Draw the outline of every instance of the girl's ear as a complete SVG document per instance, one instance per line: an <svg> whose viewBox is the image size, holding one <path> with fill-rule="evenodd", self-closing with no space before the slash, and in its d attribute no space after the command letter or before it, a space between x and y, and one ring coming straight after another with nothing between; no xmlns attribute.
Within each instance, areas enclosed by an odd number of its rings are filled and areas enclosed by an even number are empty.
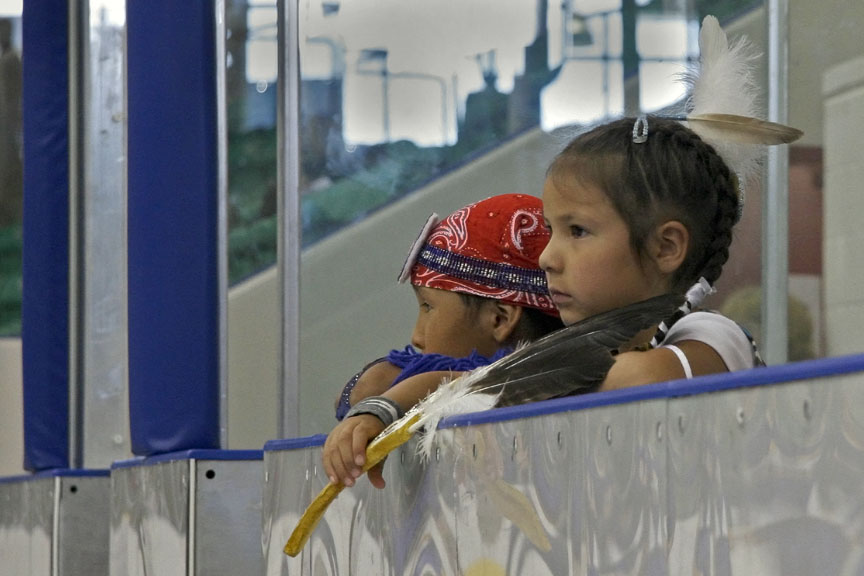
<svg viewBox="0 0 864 576"><path fill-rule="evenodd" d="M676 220L669 220L656 227L651 248L651 254L661 272L667 274L672 274L682 265L687 255L689 244L689 232L684 224Z"/></svg>
<svg viewBox="0 0 864 576"><path fill-rule="evenodd" d="M492 335L496 342L500 344L507 342L519 323L523 310L521 306L514 305L500 302L495 302L493 311L494 315L492 330Z"/></svg>

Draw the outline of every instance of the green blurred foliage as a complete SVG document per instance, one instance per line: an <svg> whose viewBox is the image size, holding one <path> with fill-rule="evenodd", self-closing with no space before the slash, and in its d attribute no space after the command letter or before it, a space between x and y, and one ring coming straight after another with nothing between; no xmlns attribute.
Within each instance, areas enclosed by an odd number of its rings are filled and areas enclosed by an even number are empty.
<svg viewBox="0 0 864 576"><path fill-rule="evenodd" d="M22 284L22 235L21 224L0 228L0 336L20 336L21 324Z"/></svg>
<svg viewBox="0 0 864 576"><path fill-rule="evenodd" d="M234 283L276 262L276 206L267 206L268 198L275 197L277 182L276 164L277 152L276 130L256 130L251 132L231 134L228 140L228 196L229 200L228 223L229 283Z"/></svg>
<svg viewBox="0 0 864 576"><path fill-rule="evenodd" d="M809 311L802 301L789 294L788 303L788 361L797 361L814 358L815 354L813 340L813 322ZM757 342L761 342L761 289L757 286L748 286L735 291L726 299L721 309L722 313L742 325L749 330Z"/></svg>
<svg viewBox="0 0 864 576"><path fill-rule="evenodd" d="M359 159L352 171L344 171L340 174L328 174L326 164L319 161L303 165L301 192L302 241L304 247L313 244L427 183L444 172L453 169L484 149L500 141L500 137L490 131L472 131L470 140L464 139L452 146L422 148L407 140L356 148L354 155ZM229 151L229 282L233 284L275 263L276 259L277 229L276 136L275 131L259 131L231 134Z"/></svg>

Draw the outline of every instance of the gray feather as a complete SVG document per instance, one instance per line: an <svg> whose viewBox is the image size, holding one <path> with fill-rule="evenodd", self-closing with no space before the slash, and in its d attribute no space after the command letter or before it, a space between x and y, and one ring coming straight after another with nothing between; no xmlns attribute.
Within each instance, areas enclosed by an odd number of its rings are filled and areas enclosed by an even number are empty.
<svg viewBox="0 0 864 576"><path fill-rule="evenodd" d="M620 347L633 339L640 331L655 326L668 317L684 302L684 296L667 294L596 315L552 333L525 346L487 367L486 373L469 387L472 391L500 395L495 406L509 406L592 391L597 389L614 363L614 355Z"/></svg>

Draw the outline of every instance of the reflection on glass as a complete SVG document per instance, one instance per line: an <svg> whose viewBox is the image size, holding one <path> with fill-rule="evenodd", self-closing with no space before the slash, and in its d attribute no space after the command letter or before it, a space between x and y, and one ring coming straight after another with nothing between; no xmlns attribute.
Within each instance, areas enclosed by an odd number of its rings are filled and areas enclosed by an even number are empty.
<svg viewBox="0 0 864 576"><path fill-rule="evenodd" d="M305 247L466 162L470 158L527 130L590 122L638 109L655 110L674 104L684 95L676 77L698 53L698 28L702 8L649 0L580 0L520 2L430 0L419 4L390 0L370 5L332 1L301 4L301 201Z"/></svg>
<svg viewBox="0 0 864 576"><path fill-rule="evenodd" d="M638 109L656 110L677 102L683 93L675 78L697 54L698 22L709 11L721 17L761 4L754 0L670 4L656 0L580 0L520 2L432 0L420 3L383 0L373 5L329 0L300 3L301 101L301 198L303 247L310 245L464 163L473 156L526 130L589 122ZM227 3L227 73L229 148L229 274L233 283L276 262L276 0L231 1Z"/></svg>
<svg viewBox="0 0 864 576"><path fill-rule="evenodd" d="M277 21L276 0L229 0L226 4L226 73L228 136L228 170L229 282L234 283L275 263L277 237L276 214L277 150L276 135Z"/></svg>
<svg viewBox="0 0 864 576"><path fill-rule="evenodd" d="M301 4L301 206L303 222L303 246L307 246L439 177L481 152L539 124L539 98L542 88L559 73L548 64L548 10L545 3L505 3L483 0L464 3L441 0L421 3L383 2L370 6L341 2Z"/></svg>
<svg viewBox="0 0 864 576"><path fill-rule="evenodd" d="M0 336L14 336L20 334L22 287L22 208L23 186L21 115L21 82L22 78L21 47L21 14L19 5L16 12L0 13Z"/></svg>
<svg viewBox="0 0 864 576"><path fill-rule="evenodd" d="M303 268L300 367L301 430L306 434L330 428L332 415L319 408L323 388L348 377L365 362L356 349L403 345L411 323L382 326L382 334L354 343L350 335L372 331L399 296L378 285L365 287L369 276L389 273L378 258L394 249L384 229L402 227L404 217L422 221L429 213L413 214L414 210L434 209L458 196L462 184L466 198L499 193L509 186L540 193L543 167L569 131L610 117L681 106L683 93L676 77L697 55L697 34L702 17L710 12L728 24L732 15L753 17L762 2L708 2L652 0L453 0L299 3L301 150L300 196L304 247L319 243L303 253ZM745 244L759 262L759 227ZM353 226L387 205L366 226ZM339 367L331 358L352 356ZM542 132L567 127L550 137ZM367 254L374 269L364 270ZM520 175L509 178L511 168ZM742 278L730 271L729 279Z"/></svg>

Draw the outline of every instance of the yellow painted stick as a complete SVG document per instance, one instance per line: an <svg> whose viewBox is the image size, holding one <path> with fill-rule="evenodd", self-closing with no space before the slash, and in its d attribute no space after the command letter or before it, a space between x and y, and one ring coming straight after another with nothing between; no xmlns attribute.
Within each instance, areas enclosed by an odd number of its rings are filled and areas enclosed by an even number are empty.
<svg viewBox="0 0 864 576"><path fill-rule="evenodd" d="M343 489L344 485L331 483L324 488L306 509L284 547L284 553L294 558L302 550L327 508ZM409 428L420 418L420 412L407 415L383 431L367 446L366 455L366 462L363 467L363 472L367 472L371 468L383 460L389 453L409 440L413 435Z"/></svg>

